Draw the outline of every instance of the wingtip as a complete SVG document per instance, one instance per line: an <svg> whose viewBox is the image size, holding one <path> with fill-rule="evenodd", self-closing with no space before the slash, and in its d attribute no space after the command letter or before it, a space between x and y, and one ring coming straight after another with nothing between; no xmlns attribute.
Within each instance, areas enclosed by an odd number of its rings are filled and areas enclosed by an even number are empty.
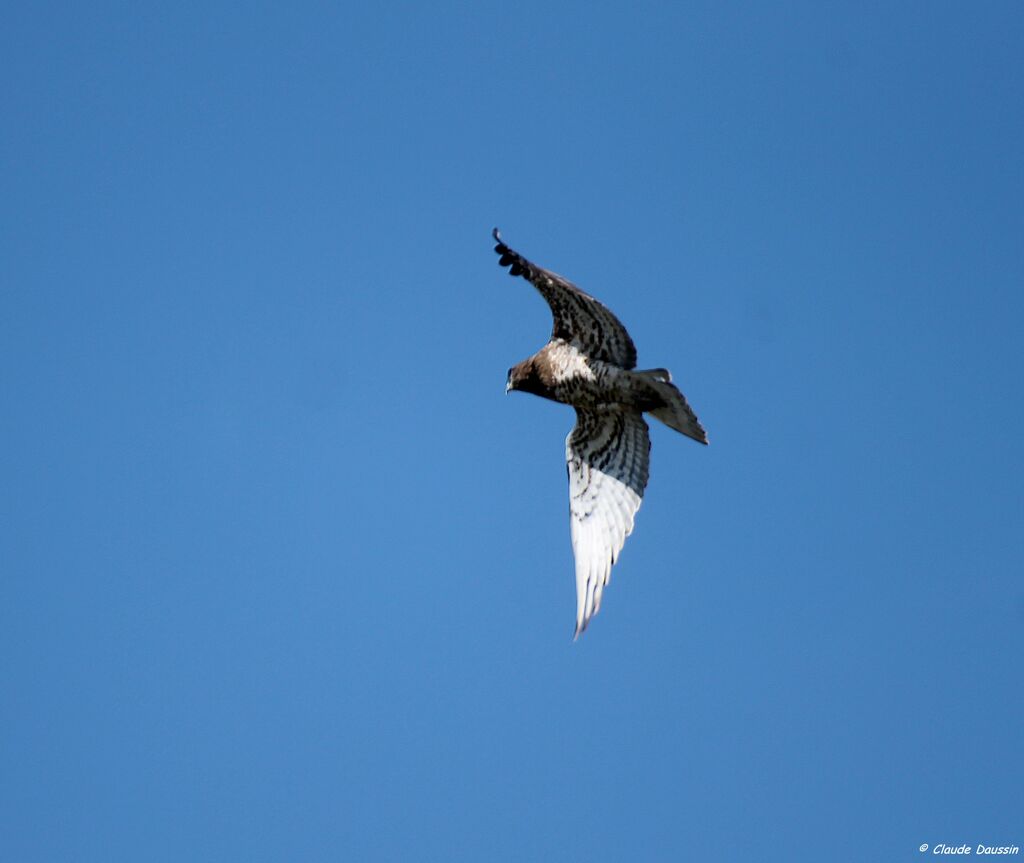
<svg viewBox="0 0 1024 863"><path fill-rule="evenodd" d="M512 262L509 249L502 239L499 228L495 227L492 231L492 235L496 243L494 251L501 256L500 266L509 266Z"/></svg>
<svg viewBox="0 0 1024 863"><path fill-rule="evenodd" d="M509 267L509 275L514 276L520 276L528 273L529 263L523 259L506 245L501 237L499 229L496 226L491 233L497 243L493 250L499 255L499 266L504 267Z"/></svg>
<svg viewBox="0 0 1024 863"><path fill-rule="evenodd" d="M502 238L502 233L497 227L489 233L495 238L495 250L502 258L499 264L504 267L514 264L516 256L514 252L507 246ZM513 271L512 275L518 275L519 273Z"/></svg>
<svg viewBox="0 0 1024 863"><path fill-rule="evenodd" d="M588 618L578 618L575 625L573 637L574 644L586 630L588 626L589 620Z"/></svg>

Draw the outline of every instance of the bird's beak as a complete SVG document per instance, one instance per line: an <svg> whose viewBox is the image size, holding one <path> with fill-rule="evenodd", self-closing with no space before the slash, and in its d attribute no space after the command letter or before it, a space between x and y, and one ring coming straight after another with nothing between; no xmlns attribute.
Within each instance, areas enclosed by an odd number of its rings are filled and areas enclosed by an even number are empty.
<svg viewBox="0 0 1024 863"><path fill-rule="evenodd" d="M511 381L507 381L505 391L507 395L511 390L512 389L511 385Z"/></svg>

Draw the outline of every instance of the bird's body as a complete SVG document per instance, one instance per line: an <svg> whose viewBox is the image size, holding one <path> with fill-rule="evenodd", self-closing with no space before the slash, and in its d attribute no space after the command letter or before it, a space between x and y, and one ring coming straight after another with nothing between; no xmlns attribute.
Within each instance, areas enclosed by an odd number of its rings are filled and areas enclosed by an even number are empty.
<svg viewBox="0 0 1024 863"><path fill-rule="evenodd" d="M611 403L620 403L629 397L630 383L623 369L603 361L591 359L577 347L560 339L554 339L547 346L511 371L521 373L517 389L577 407L594 407Z"/></svg>
<svg viewBox="0 0 1024 863"><path fill-rule="evenodd" d="M511 275L522 275L536 287L551 307L554 323L551 339L539 352L509 369L506 391L520 390L575 407L577 423L565 441L570 490L571 531L576 562L577 604L576 635L583 631L599 609L610 570L630 532L647 483L650 445L644 413L648 412L670 427L702 443L708 443L705 432L666 369L636 370L636 349L626 329L606 307L563 278L533 264L506 246L495 228L494 235L501 265L510 267Z"/></svg>

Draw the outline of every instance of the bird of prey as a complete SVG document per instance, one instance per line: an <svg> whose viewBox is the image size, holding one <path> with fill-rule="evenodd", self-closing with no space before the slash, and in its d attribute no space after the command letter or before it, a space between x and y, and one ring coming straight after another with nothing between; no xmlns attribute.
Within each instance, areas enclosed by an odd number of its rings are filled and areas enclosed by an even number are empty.
<svg viewBox="0 0 1024 863"><path fill-rule="evenodd" d="M519 390L575 407L577 423L566 439L571 531L575 560L577 609L574 639L582 633L599 608L612 568L631 530L648 480L650 443L644 412L701 444L708 444L706 433L666 369L635 370L638 353L624 325L602 304L559 275L539 267L508 247L496 227L493 232L501 267L509 267L511 276L522 276L537 289L551 308L554 324L550 340L540 351L509 369L505 392Z"/></svg>

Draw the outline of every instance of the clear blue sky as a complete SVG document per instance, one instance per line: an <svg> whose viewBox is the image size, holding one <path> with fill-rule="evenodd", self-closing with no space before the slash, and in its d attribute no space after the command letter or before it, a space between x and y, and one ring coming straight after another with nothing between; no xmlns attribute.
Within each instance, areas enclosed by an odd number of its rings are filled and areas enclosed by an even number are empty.
<svg viewBox="0 0 1024 863"><path fill-rule="evenodd" d="M922 843L1023 844L1024 465L1021 322L1024 315L1024 12L1019 4L441 3L393 4L22 4L8 9L0 39L0 398L0 724L0 859L21 862L406 860L915 861ZM653 428L652 482L598 618L577 644L563 446L572 410L504 390L505 370L545 342L551 322L541 298L498 268L488 231L497 224L514 247L601 297L631 329L643 366L669 366L710 432L706 450L662 427Z"/></svg>

